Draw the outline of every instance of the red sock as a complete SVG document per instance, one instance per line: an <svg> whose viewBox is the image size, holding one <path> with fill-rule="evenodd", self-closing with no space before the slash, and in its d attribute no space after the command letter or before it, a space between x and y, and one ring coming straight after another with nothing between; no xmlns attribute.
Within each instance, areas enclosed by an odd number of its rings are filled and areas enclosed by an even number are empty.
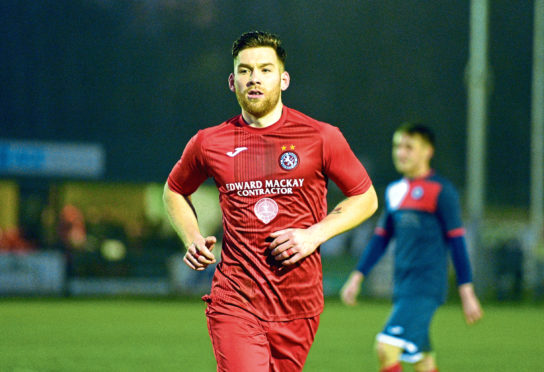
<svg viewBox="0 0 544 372"><path fill-rule="evenodd" d="M398 363L394 365L387 368L381 370L380 372L402 372L402 367L400 363Z"/></svg>

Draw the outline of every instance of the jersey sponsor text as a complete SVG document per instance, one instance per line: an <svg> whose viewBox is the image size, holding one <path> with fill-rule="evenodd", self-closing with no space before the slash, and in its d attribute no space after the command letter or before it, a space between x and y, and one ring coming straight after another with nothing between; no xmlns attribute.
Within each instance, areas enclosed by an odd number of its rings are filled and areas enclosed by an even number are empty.
<svg viewBox="0 0 544 372"><path fill-rule="evenodd" d="M278 195L293 194L294 189L303 187L304 178L296 178L294 179L273 179L245 181L244 182L226 183L225 188L230 192L234 191L240 196L250 196L273 195Z"/></svg>

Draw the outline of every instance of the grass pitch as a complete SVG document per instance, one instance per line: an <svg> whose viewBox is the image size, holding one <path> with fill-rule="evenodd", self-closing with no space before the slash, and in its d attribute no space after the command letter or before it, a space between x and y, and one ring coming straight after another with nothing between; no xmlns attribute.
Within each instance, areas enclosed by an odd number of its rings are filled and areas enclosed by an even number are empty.
<svg viewBox="0 0 544 372"><path fill-rule="evenodd" d="M203 302L193 299L175 300L153 299L46 299L0 300L0 371L28 372L35 371L215 371L215 364L206 326ZM469 327L464 324L459 304L447 304L439 310L433 323L432 336L441 372L517 372L542 370L544 363L544 307L540 305L484 305L485 317L478 325ZM373 351L374 336L381 329L391 306L386 302L363 301L356 308L346 308L334 299L327 299L319 330L307 361L305 371L377 371L377 365Z"/></svg>

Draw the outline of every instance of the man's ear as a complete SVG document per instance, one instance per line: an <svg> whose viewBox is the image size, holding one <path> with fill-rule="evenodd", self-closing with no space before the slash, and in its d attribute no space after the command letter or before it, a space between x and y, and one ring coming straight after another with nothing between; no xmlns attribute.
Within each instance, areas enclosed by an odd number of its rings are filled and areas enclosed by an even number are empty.
<svg viewBox="0 0 544 372"><path fill-rule="evenodd" d="M433 146L432 145L428 145L429 147L428 151L428 155L429 161L433 158L435 150Z"/></svg>
<svg viewBox="0 0 544 372"><path fill-rule="evenodd" d="M228 82L229 88L232 92L235 92L234 75L233 73L230 73L228 78Z"/></svg>
<svg viewBox="0 0 544 372"><path fill-rule="evenodd" d="M290 81L290 76L288 72L287 71L283 71L281 75L281 90L284 91L289 87Z"/></svg>

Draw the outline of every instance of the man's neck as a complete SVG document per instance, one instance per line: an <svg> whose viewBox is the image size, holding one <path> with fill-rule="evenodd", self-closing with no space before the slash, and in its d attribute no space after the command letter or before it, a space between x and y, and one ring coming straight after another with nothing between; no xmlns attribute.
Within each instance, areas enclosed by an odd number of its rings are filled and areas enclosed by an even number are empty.
<svg viewBox="0 0 544 372"><path fill-rule="evenodd" d="M417 170L417 171L410 174L405 174L404 176L410 179L418 179L426 177L431 173L431 168L429 167L424 167L424 168Z"/></svg>
<svg viewBox="0 0 544 372"><path fill-rule="evenodd" d="M244 120L249 126L257 128L264 128L269 126L275 123L280 119L282 115L283 105L280 101L272 111L265 115L261 117L257 117L243 110L242 111L242 116Z"/></svg>

